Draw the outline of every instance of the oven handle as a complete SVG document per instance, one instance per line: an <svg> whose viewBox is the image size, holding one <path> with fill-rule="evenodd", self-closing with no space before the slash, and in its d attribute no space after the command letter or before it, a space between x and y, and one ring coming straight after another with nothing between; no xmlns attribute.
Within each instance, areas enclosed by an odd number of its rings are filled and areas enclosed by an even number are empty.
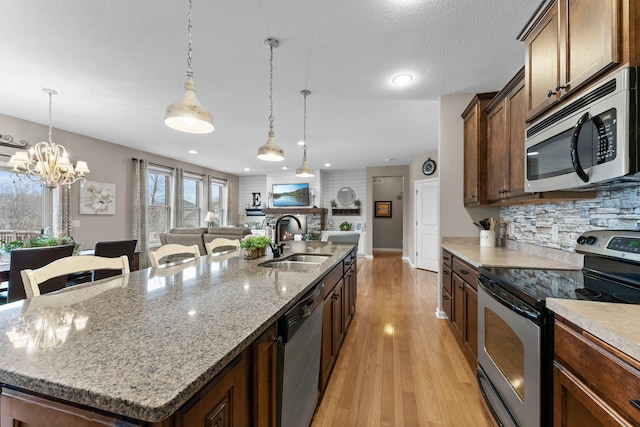
<svg viewBox="0 0 640 427"><path fill-rule="evenodd" d="M583 182L589 182L589 177L584 170L581 165L578 153L578 143L579 135L583 125L589 118L589 113L585 112L580 118L576 124L574 128L570 143L570 153L573 167L575 172L578 176Z"/></svg>
<svg viewBox="0 0 640 427"><path fill-rule="evenodd" d="M544 318L540 312L523 304L516 305L511 301L509 301L492 289L494 287L498 288L500 287L490 280L479 275L477 282L486 293L491 297L509 309L526 318L538 324L544 323ZM518 301L515 297L513 301Z"/></svg>

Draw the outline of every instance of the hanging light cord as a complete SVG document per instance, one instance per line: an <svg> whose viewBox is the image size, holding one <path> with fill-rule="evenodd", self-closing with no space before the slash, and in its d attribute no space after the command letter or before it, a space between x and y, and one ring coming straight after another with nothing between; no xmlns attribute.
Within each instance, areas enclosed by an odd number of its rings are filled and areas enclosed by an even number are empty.
<svg viewBox="0 0 640 427"><path fill-rule="evenodd" d="M192 12L191 14L192 6L192 0L189 0L188 17L188 36L189 34L188 43L187 68L187 79L193 79L192 60Z"/></svg>
<svg viewBox="0 0 640 427"><path fill-rule="evenodd" d="M303 123L303 138L304 146L303 144L304 154L304 158L306 159L307 146L306 141L307 140L306 135L307 110L307 94L308 93L304 92L304 97L303 118L304 116Z"/></svg>
<svg viewBox="0 0 640 427"><path fill-rule="evenodd" d="M273 124L274 120L273 113L273 48L274 48L273 44L270 44L270 91L269 95L270 105L270 114L269 118L270 128L273 129Z"/></svg>
<svg viewBox="0 0 640 427"><path fill-rule="evenodd" d="M49 98L49 121L48 140L49 144L53 143L52 142L52 92L48 92Z"/></svg>

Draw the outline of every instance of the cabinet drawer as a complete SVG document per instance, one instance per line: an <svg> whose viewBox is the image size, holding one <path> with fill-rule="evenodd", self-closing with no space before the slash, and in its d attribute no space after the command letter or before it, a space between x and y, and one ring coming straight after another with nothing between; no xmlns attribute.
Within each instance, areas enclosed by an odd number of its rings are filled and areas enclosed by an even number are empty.
<svg viewBox="0 0 640 427"><path fill-rule="evenodd" d="M442 264L447 266L450 267L452 266L453 255L449 252L443 249L442 252Z"/></svg>
<svg viewBox="0 0 640 427"><path fill-rule="evenodd" d="M640 411L630 401L640 400L640 373L637 362L625 355L618 356L607 349L609 345L583 331L584 336L563 323L556 320L554 331L555 357L557 362L568 369L590 389L597 393L600 398L626 419L640 423Z"/></svg>
<svg viewBox="0 0 640 427"><path fill-rule="evenodd" d="M478 275L478 271L474 267L467 263L459 259L454 257L453 262L453 271L457 274L467 283L475 289L477 288L476 281Z"/></svg>
<svg viewBox="0 0 640 427"><path fill-rule="evenodd" d="M323 280L324 284L323 299L332 292L336 284L342 279L343 275L343 263L341 262L330 272L325 276Z"/></svg>
<svg viewBox="0 0 640 427"><path fill-rule="evenodd" d="M452 271L450 267L443 263L442 268L442 285L443 289L447 291L450 296L452 293Z"/></svg>

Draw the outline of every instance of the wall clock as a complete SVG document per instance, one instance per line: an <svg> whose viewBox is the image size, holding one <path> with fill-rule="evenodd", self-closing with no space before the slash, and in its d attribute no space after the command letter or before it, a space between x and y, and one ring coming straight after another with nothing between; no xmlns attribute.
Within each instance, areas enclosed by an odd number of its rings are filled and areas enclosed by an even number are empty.
<svg viewBox="0 0 640 427"><path fill-rule="evenodd" d="M424 163L422 166L422 170L423 174L428 176L433 174L436 170L436 162L430 158L428 158Z"/></svg>

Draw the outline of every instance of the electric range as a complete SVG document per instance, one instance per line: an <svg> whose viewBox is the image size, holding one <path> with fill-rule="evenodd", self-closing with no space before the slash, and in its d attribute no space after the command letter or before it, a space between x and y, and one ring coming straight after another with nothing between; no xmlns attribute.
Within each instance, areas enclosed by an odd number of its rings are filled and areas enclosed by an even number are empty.
<svg viewBox="0 0 640 427"><path fill-rule="evenodd" d="M590 231L577 238L576 252L584 254L584 267L580 270L501 268L480 268L478 279L478 363L477 378L484 397L501 426L534 427L551 425L553 341L551 323L551 314L545 305L546 298L554 298L640 304L640 231Z"/></svg>

